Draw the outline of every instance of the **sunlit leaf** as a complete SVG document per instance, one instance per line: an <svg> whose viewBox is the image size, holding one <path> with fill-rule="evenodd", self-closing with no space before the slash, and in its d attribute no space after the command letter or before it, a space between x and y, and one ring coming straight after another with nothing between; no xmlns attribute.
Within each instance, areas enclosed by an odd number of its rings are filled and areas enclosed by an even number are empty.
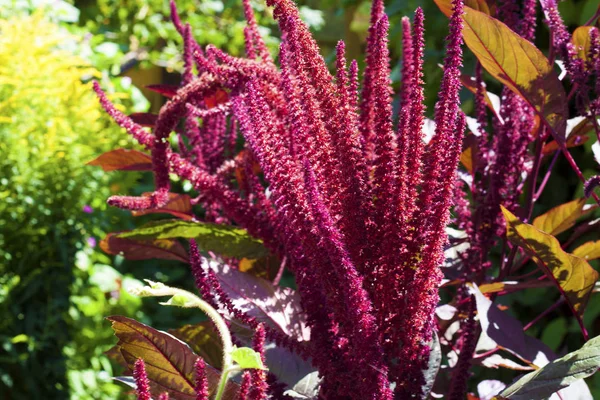
<svg viewBox="0 0 600 400"><path fill-rule="evenodd" d="M156 239L142 240L116 237L117 233L110 233L99 244L100 248L106 253L116 255L121 255L127 259L132 260L143 260L156 258L161 259L174 260L188 263L188 256L187 252L181 244L177 240L169 239Z"/></svg>
<svg viewBox="0 0 600 400"><path fill-rule="evenodd" d="M201 250L214 252L223 256L241 258L245 257L250 258L259 258L267 255L267 251L260 240L253 238L243 229L229 226L207 223L178 220L164 220L150 223L131 231L122 233L118 235L119 238L142 239L146 240L153 239L171 239L178 238L195 239Z"/></svg>
<svg viewBox="0 0 600 400"><path fill-rule="evenodd" d="M600 259L600 241L589 241L576 248L571 254L589 261L589 260Z"/></svg>
<svg viewBox="0 0 600 400"><path fill-rule="evenodd" d="M478 143L476 135L469 135L464 138L463 145L463 150L461 154L460 160L464 167L470 174L474 174L474 169L477 164L478 160Z"/></svg>
<svg viewBox="0 0 600 400"><path fill-rule="evenodd" d="M238 265L238 269L243 272L265 279L269 281L273 281L279 272L281 266L281 262L279 258L273 255L269 255L258 259L251 259L245 258L241 259Z"/></svg>
<svg viewBox="0 0 600 400"><path fill-rule="evenodd" d="M526 253L533 257L538 265L557 286L580 320L584 309L595 283L598 278L598 273L583 259L565 252L556 238L541 231L531 225L522 222L508 210L502 207L502 211L507 222L507 237L513 243L523 248Z"/></svg>
<svg viewBox="0 0 600 400"><path fill-rule="evenodd" d="M591 38L590 31L597 28L590 26L581 26L576 29L573 33L572 38L572 42L575 46L577 53L578 57L583 60L587 60L589 54L591 43Z"/></svg>
<svg viewBox="0 0 600 400"><path fill-rule="evenodd" d="M155 213L165 213L170 214L184 220L190 220L194 218L190 196L183 194L169 193L169 200L163 207L156 209L151 209L140 211L132 211L132 216L140 216ZM149 196L153 193L143 193L143 196Z"/></svg>
<svg viewBox="0 0 600 400"><path fill-rule="evenodd" d="M126 171L148 171L152 170L152 160L150 156L137 150L117 149L104 153L93 160L88 162L87 165L100 166L105 171L113 171L117 170Z"/></svg>
<svg viewBox="0 0 600 400"><path fill-rule="evenodd" d="M569 202L555 207L534 219L533 224L534 227L550 235L557 235L567 230L573 226L579 217L589 210L584 210L584 206L587 199L581 198Z"/></svg>
<svg viewBox="0 0 600 400"><path fill-rule="evenodd" d="M600 336L590 340L580 349L554 361L537 370L526 375L500 393L497 398L500 399L523 400L540 400L548 398L553 393L595 373L600 367Z"/></svg>
<svg viewBox="0 0 600 400"><path fill-rule="evenodd" d="M185 325L177 329L172 329L167 332L188 344L196 354L203 358L205 362L217 369L221 369L222 363L222 343L220 338L211 321L206 321L192 325Z"/></svg>
<svg viewBox="0 0 600 400"><path fill-rule="evenodd" d="M549 125L560 140L564 140L568 113L566 95L556 73L547 59L534 45L514 32L503 23L483 13L466 6L462 17L464 22L462 35L466 44L489 73L513 91L525 99ZM440 9L447 15L451 15L451 2L447 0L435 0Z"/></svg>
<svg viewBox="0 0 600 400"><path fill-rule="evenodd" d="M231 353L232 360L237 363L240 368L245 369L265 369L263 364L259 353L250 348L246 347L235 347Z"/></svg>
<svg viewBox="0 0 600 400"><path fill-rule="evenodd" d="M121 316L113 316L106 318L111 321L114 332L119 339L118 346L130 369L133 370L133 365L138 358L144 359L148 378L151 383L152 391L155 395L167 391L172 399L192 400L196 399L194 390L195 380L194 364L198 358L187 344L168 334L154 329L137 321ZM216 389L220 375L218 371L211 367L206 368L209 390L212 394ZM237 394L237 385L229 382L224 398L229 399L235 399Z"/></svg>
<svg viewBox="0 0 600 400"><path fill-rule="evenodd" d="M271 282L234 269L224 264L212 260L210 264L215 272L224 291L232 301L235 307L243 311L269 326L295 338L300 341L308 340L310 334L306 322L298 294L291 289L274 286Z"/></svg>

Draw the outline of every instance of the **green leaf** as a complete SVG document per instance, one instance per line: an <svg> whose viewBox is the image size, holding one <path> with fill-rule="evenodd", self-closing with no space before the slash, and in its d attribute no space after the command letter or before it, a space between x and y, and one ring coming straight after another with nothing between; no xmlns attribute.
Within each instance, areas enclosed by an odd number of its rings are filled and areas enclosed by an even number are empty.
<svg viewBox="0 0 600 400"><path fill-rule="evenodd" d="M231 353L232 360L236 362L242 369L266 369L263 364L259 353L250 348L246 347L242 347L238 348L236 347Z"/></svg>
<svg viewBox="0 0 600 400"><path fill-rule="evenodd" d="M592 209L583 209L586 201L585 197L580 199L577 199L553 208L544 214L537 217L533 222L534 227L550 235L557 235L567 230L573 226L579 217L580 217Z"/></svg>
<svg viewBox="0 0 600 400"><path fill-rule="evenodd" d="M540 400L548 398L553 393L595 373L600 367L600 337L595 337L589 341L580 349L550 363L538 370L530 373L521 378L515 383L501 392L497 399L526 400Z"/></svg>
<svg viewBox="0 0 600 400"><path fill-rule="evenodd" d="M121 316L114 316L106 318L112 322L112 327L119 340L117 345L130 370L133 370L135 361L139 358L144 359L153 394L157 396L161 393L167 391L172 399L192 400L196 398L194 389L195 381L194 364L198 358L187 344L166 333L157 330L132 319ZM209 391L212 395L216 390L220 375L218 371L208 366L206 370L209 387ZM230 381L226 390L224 399L231 400L237 398L238 386Z"/></svg>
<svg viewBox="0 0 600 400"><path fill-rule="evenodd" d="M522 222L507 209L501 207L507 223L507 237L513 243L523 248L525 252L532 256L538 265L557 286L580 320L595 283L598 278L598 273L583 259L565 252L556 238L539 230L533 226Z"/></svg>
<svg viewBox="0 0 600 400"><path fill-rule="evenodd" d="M267 255L268 253L261 241L250 236L244 229L228 226L206 223L177 220L164 220L150 223L139 228L131 231L118 234L118 238L141 239L147 240L152 239L171 239L178 238L195 239L202 250L208 251L212 251L227 257L244 258L259 258Z"/></svg>
<svg viewBox="0 0 600 400"><path fill-rule="evenodd" d="M477 11L469 7L464 7L465 12L462 17L464 22L462 34L466 44L489 73L529 103L554 131L556 137L564 142L568 113L566 95L556 73L546 57L530 42L524 39L509 28L505 24L482 12ZM451 12L450 0L434 0L440 9L448 16Z"/></svg>

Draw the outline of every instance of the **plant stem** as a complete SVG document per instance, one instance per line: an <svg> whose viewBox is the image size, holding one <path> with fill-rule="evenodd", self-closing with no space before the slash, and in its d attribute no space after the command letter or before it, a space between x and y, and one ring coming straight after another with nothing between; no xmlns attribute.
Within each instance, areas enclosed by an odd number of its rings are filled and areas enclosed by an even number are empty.
<svg viewBox="0 0 600 400"><path fill-rule="evenodd" d="M206 302L200 298L192 294L196 303L196 306L202 310L212 321L217 329L223 345L223 352L222 369L218 386L214 400L221 400L227 384L228 376L231 371L233 364L231 357L233 346L232 339L227 324L218 312ZM179 289L173 289L189 296L191 293Z"/></svg>

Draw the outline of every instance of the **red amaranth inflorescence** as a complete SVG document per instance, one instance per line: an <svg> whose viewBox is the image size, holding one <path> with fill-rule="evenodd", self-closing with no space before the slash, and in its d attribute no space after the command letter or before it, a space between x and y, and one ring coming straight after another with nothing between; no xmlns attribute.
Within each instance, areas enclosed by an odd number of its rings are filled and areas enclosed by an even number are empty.
<svg viewBox="0 0 600 400"><path fill-rule="evenodd" d="M169 190L168 172L190 181L200 195L196 200L206 210L205 220L215 222L230 221L261 240L272 253L285 260L296 281L310 331L310 341L303 343L274 330L236 307L202 257L195 242L190 242L190 259L195 282L205 301L255 330L254 348L264 357L265 338L309 359L322 378L319 392L324 398L378 400L420 397L434 328L433 314L437 303L447 224L454 195L455 172L460 155L466 119L459 108L462 1L454 0L443 78L435 114L436 130L428 146L422 141L425 112L423 87L424 15L419 7L413 24L403 19L404 63L399 127L395 128L388 42L389 23L381 0L373 1L367 48L366 66L361 85L357 60L347 61L344 42L337 44L335 74L331 74L315 42L292 0L268 0L282 35L277 67L261 38L249 0L243 3L248 24L245 32L246 58L236 58L210 46L203 50L180 20L172 3L172 19L184 42L184 73L181 87L159 112L151 132L116 110L96 83L95 90L108 113L152 154L157 189L149 198L114 197L109 203L125 209L159 208ZM256 400L273 396L278 385L263 371L244 373L240 398ZM171 148L167 139L173 130L180 136L178 149ZM234 152L239 129L245 143L241 153Z"/></svg>

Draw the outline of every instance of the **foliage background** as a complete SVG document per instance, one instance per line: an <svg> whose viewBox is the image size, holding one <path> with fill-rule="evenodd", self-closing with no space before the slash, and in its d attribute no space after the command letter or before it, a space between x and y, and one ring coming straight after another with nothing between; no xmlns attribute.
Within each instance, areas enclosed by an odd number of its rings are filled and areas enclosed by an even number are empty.
<svg viewBox="0 0 600 400"><path fill-rule="evenodd" d="M126 294L126 287L140 283L132 277L156 279L175 286L192 289L188 268L175 262L142 261L134 262L107 256L95 247L106 232L137 227L145 220L132 218L128 213L106 207L105 198L114 193L140 194L152 188L151 176L134 173L106 173L84 164L108 149L133 146L124 133L113 125L101 110L88 84L91 77L99 78L128 113L160 108L162 98L143 89L146 84L177 82L181 63L179 38L168 19L169 9L167 0L78 0L73 2L42 0L0 0L0 344L0 399L111 399L125 396L122 389L110 381L114 367L103 353L115 343L111 328L103 317L113 314L128 315L162 330L197 321L200 317L189 311L159 308L154 301L143 302ZM346 41L349 58L361 58L368 24L370 2L365 0L301 0L303 18L310 24L328 62L333 60L333 48L339 38ZM391 24L392 79L399 86L401 46L400 17L412 15L416 6L423 6L426 17L426 90L428 110L431 114L440 80L447 21L432 1L392 0L385 3ZM204 45L211 43L239 56L243 50L243 14L239 0L179 0L182 21L191 23L195 37ZM564 309L553 312L528 333L540 337L560 354L581 346L576 325ZM523 321L529 321L553 303L555 296L545 289L505 297L501 300ZM580 195L567 166L559 164L546 193L537 206L540 212ZM559 9L571 29L583 24L597 8L597 0L561 1ZM276 27L262 1L254 3L268 46L275 52L278 44ZM591 336L599 335L600 302L592 300L585 315ZM587 176L597 172L588 145L575 151ZM548 35L546 27L539 27L538 47L545 49ZM600 381L589 382L593 393L600 398ZM465 93L463 108L467 111L472 107L469 95ZM467 58L465 71L472 70L473 60ZM490 372L476 370L483 377ZM493 377L503 378L495 371Z"/></svg>

